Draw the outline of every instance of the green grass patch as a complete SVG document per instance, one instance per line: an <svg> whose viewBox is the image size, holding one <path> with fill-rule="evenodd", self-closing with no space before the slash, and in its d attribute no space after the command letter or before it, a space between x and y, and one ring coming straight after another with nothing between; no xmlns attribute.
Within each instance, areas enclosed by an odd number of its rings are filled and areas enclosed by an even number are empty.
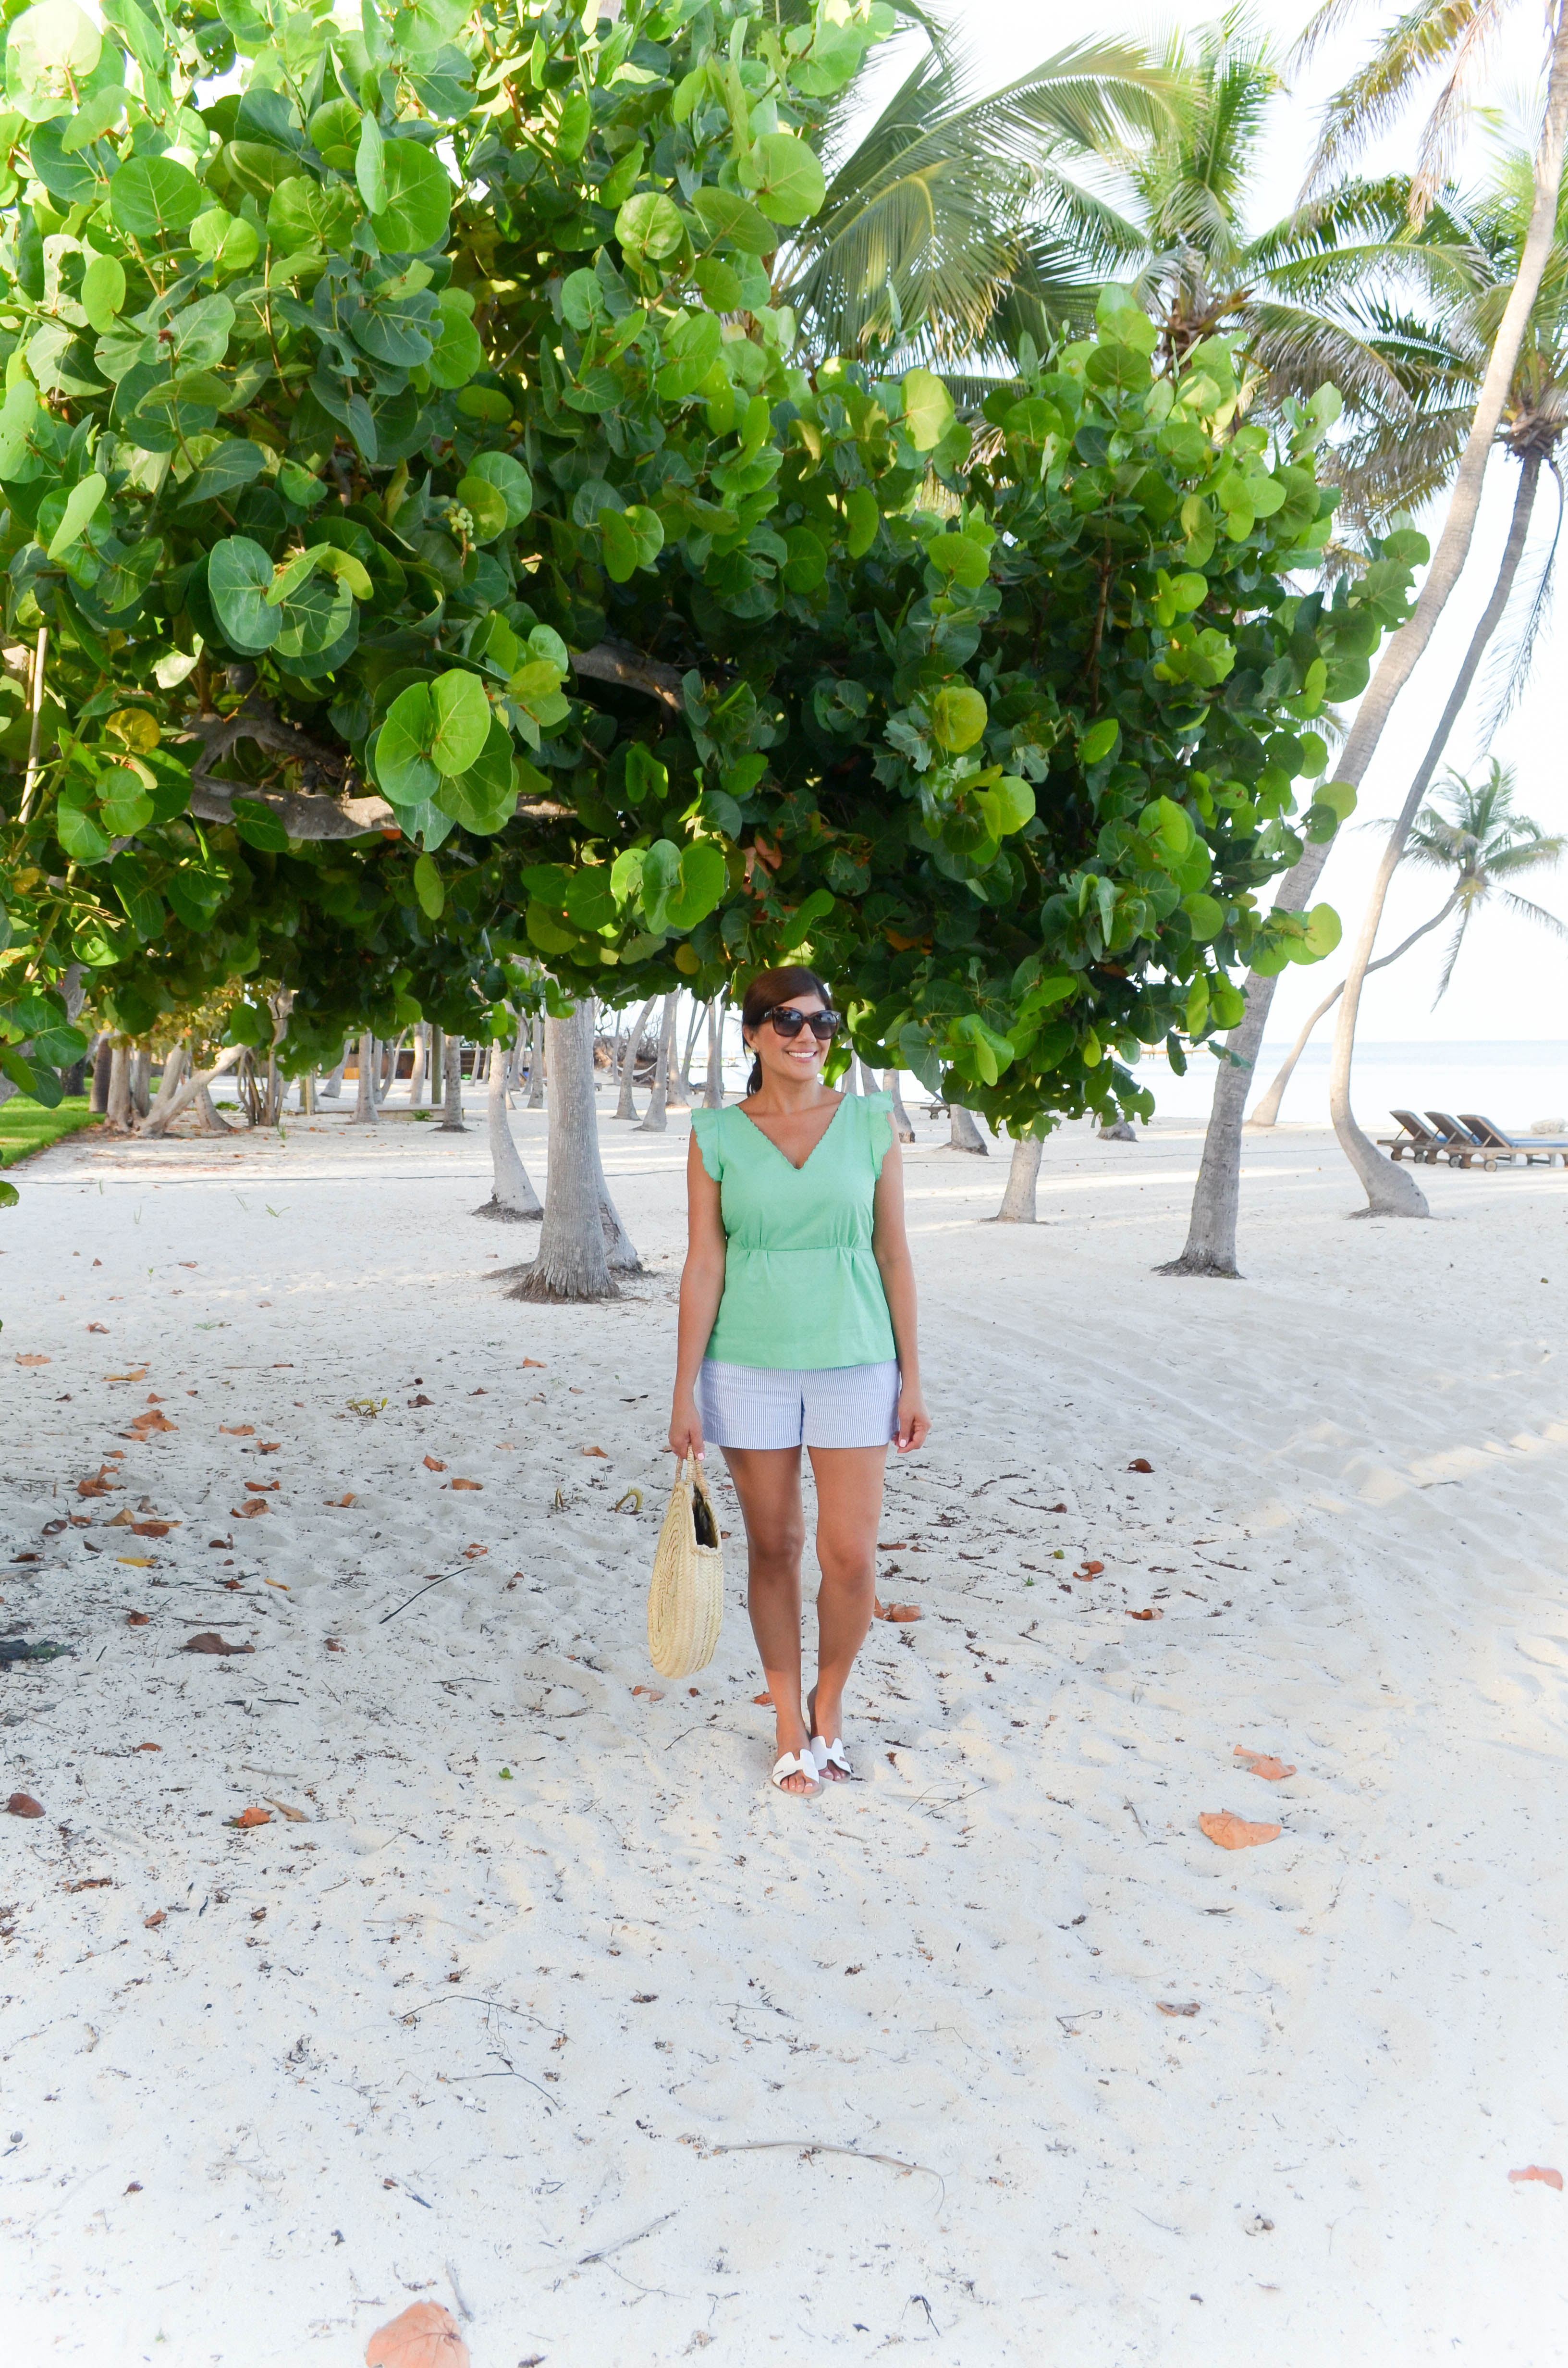
<svg viewBox="0 0 1568 2368"><path fill-rule="evenodd" d="M0 1167L10 1167L83 1127L101 1123L101 1120L91 1112L86 1096L68 1097L51 1110L18 1094L0 1106Z"/></svg>

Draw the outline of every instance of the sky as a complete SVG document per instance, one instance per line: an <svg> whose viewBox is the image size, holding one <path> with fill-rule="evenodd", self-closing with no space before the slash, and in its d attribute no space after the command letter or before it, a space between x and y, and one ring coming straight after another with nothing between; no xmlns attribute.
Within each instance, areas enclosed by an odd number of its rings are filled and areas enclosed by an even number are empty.
<svg viewBox="0 0 1568 2368"><path fill-rule="evenodd" d="M1451 987L1433 1009L1448 929L1437 931L1364 989L1359 1036L1365 1042L1542 1041L1567 1037L1568 942L1498 909L1472 921ZM1499 454L1492 461L1483 508L1464 578L1394 712L1362 790L1358 821L1398 812L1495 572L1514 490L1515 465ZM1560 689L1568 659L1567 606L1540 643L1529 688L1489 750L1478 746L1479 685L1449 744L1448 762L1472 774L1489 753L1517 768L1520 809L1549 832L1568 832L1568 773ZM1314 137L1318 105L1352 71L1394 8L1367 6L1351 33L1335 38L1278 104L1267 177L1259 188L1256 219L1261 225L1287 211L1297 194ZM1063 21L1031 0L964 0L961 21L988 79L1001 83L1065 43ZM1316 894L1338 909L1349 937L1361 915L1382 848L1381 835L1352 827L1341 833ZM1494 63L1492 95L1500 108L1531 86L1540 67L1540 10L1523 0ZM1289 1039L1341 973L1332 958L1324 965L1288 970L1279 979L1269 1020L1268 1040ZM1439 876L1408 870L1395 879L1379 939L1380 951L1396 944L1445 901ZM1152 14L1104 0L1079 35L1128 33L1158 40L1169 23L1193 28L1217 16L1216 7L1188 5ZM1266 0L1252 14L1287 52L1312 12L1298 0ZM1405 170L1414 163L1424 110L1414 108L1403 124L1369 154L1369 162ZM1568 867L1534 876L1526 892L1549 910L1568 920ZM1416 520L1434 541L1441 512ZM1469 154L1478 163L1484 133L1477 131Z"/></svg>

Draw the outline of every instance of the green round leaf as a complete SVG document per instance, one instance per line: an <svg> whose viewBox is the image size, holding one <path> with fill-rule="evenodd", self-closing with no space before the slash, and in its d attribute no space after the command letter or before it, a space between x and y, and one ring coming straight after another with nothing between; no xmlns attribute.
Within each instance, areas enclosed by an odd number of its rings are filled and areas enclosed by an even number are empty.
<svg viewBox="0 0 1568 2368"><path fill-rule="evenodd" d="M400 804L415 805L432 799L442 780L428 754L434 725L434 714L427 684L415 682L401 692L389 710L380 730L369 745L368 755L375 779L390 799Z"/></svg>
<svg viewBox="0 0 1568 2368"><path fill-rule="evenodd" d="M827 569L827 552L817 535L803 525L787 529L784 538L789 556L781 571L785 584L794 593L804 594L815 589L824 579Z"/></svg>
<svg viewBox="0 0 1568 2368"><path fill-rule="evenodd" d="M597 520L606 571L614 582L623 583L629 580L638 566L638 550L635 533L621 513L607 508L600 513Z"/></svg>
<svg viewBox="0 0 1568 2368"><path fill-rule="evenodd" d="M468 476L483 479L500 493L506 504L506 528L509 531L527 518L532 508L533 490L528 472L522 463L510 455L503 452L481 452L469 464Z"/></svg>
<svg viewBox="0 0 1568 2368"><path fill-rule="evenodd" d="M965 682L945 685L931 701L932 728L938 744L950 753L961 753L979 743L986 728L989 710L982 694Z"/></svg>
<svg viewBox="0 0 1568 2368"><path fill-rule="evenodd" d="M460 415L494 425L504 425L512 416L512 403L502 390L491 386L470 384L459 391L455 406Z"/></svg>
<svg viewBox="0 0 1568 2368"><path fill-rule="evenodd" d="M445 906L445 892L438 869L428 853L422 853L415 860L413 874L415 894L421 908L428 918L435 920L440 917Z"/></svg>
<svg viewBox="0 0 1568 2368"><path fill-rule="evenodd" d="M779 244L776 229L759 209L735 192L707 185L694 191L689 203L712 244L728 243L742 253L761 256L772 254Z"/></svg>
<svg viewBox="0 0 1568 2368"><path fill-rule="evenodd" d="M349 583L319 568L278 606L276 612L283 621L276 644L279 658L299 660L316 657L343 639L355 619L354 597Z"/></svg>
<svg viewBox="0 0 1568 2368"><path fill-rule="evenodd" d="M473 541L481 544L491 541L504 532L507 524L507 509L503 493L486 479L471 474L460 481L452 498L468 510L474 522Z"/></svg>
<svg viewBox="0 0 1568 2368"><path fill-rule="evenodd" d="M1197 892L1183 898L1183 908L1187 915L1194 939L1200 943L1209 942L1219 934L1224 924L1224 910L1216 899L1205 893Z"/></svg>
<svg viewBox="0 0 1568 2368"><path fill-rule="evenodd" d="M869 486L861 485L851 490L845 498L847 548L851 558L857 559L864 555L875 541L880 526L881 515L875 495Z"/></svg>
<svg viewBox="0 0 1568 2368"><path fill-rule="evenodd" d="M676 253L685 237L685 223L678 209L670 199L661 193L642 192L628 199L619 210L615 222L615 234L628 261L634 265L644 259L662 260Z"/></svg>
<svg viewBox="0 0 1568 2368"><path fill-rule="evenodd" d="M967 588L976 588L988 579L991 553L986 546L960 533L937 534L926 547L926 559L942 574L957 584Z"/></svg>
<svg viewBox="0 0 1568 2368"><path fill-rule="evenodd" d="M109 256L96 256L83 275L80 300L92 327L101 335L111 329L125 302L127 284L124 268L119 260Z"/></svg>
<svg viewBox="0 0 1568 2368"><path fill-rule="evenodd" d="M6 51L6 88L12 105L31 122L40 123L74 113L79 108L81 85L98 64L103 46L101 32L72 0L42 0L10 22Z"/></svg>
<svg viewBox="0 0 1568 2368"><path fill-rule="evenodd" d="M453 669L442 675L431 685L429 693L434 720L428 752L438 772L449 780L469 769L483 749L494 720L483 685L478 677Z"/></svg>
<svg viewBox="0 0 1568 2368"><path fill-rule="evenodd" d="M1080 742L1079 756L1081 765L1087 771L1115 752L1120 736L1119 726L1115 718L1106 718L1089 728Z"/></svg>
<svg viewBox="0 0 1568 2368"><path fill-rule="evenodd" d="M469 830L489 836L502 828L515 810L517 802L510 734L498 718L491 717L487 734L476 757L462 772L442 780L434 794L437 806Z"/></svg>
<svg viewBox="0 0 1568 2368"><path fill-rule="evenodd" d="M283 628L282 611L267 604L266 595L273 580L273 564L267 552L249 538L233 536L216 542L209 556L207 571L208 594L222 632L236 650L257 654L273 646Z"/></svg>
<svg viewBox="0 0 1568 2368"><path fill-rule="evenodd" d="M906 432L916 451L929 451L937 444L955 416L951 396L940 379L921 367L907 371L903 382Z"/></svg>
<svg viewBox="0 0 1568 2368"><path fill-rule="evenodd" d="M744 186L754 193L760 211L773 222L790 225L803 223L820 210L825 196L825 177L819 158L804 141L790 131L773 131L759 137L741 163L739 175Z"/></svg>
<svg viewBox="0 0 1568 2368"><path fill-rule="evenodd" d="M188 228L203 210L206 196L199 182L187 168L165 156L133 157L116 173L109 193L109 215L117 229L137 238L173 235Z"/></svg>
<svg viewBox="0 0 1568 2368"><path fill-rule="evenodd" d="M453 191L445 167L435 152L412 140L401 139L386 141L381 157L388 199L384 209L371 216L371 226L383 254L415 254L437 245L446 233Z"/></svg>
<svg viewBox="0 0 1568 2368"><path fill-rule="evenodd" d="M479 337L470 320L458 311L438 307L428 325L435 339L426 365L433 384L451 391L465 385L483 364L484 357Z"/></svg>

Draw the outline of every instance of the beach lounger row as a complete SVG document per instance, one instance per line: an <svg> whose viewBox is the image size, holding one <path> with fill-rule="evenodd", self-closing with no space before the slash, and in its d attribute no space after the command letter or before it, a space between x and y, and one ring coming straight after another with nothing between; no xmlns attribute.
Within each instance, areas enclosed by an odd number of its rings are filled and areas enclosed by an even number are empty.
<svg viewBox="0 0 1568 2368"><path fill-rule="evenodd" d="M1388 1148L1394 1162L1407 1156L1414 1162L1434 1165L1444 1159L1449 1166L1494 1170L1502 1163L1551 1164L1558 1156L1568 1168L1568 1140L1539 1136L1513 1137L1480 1113L1461 1113L1458 1118L1439 1110L1428 1110L1424 1119L1413 1110L1395 1109L1391 1113L1402 1130L1396 1137L1378 1139L1380 1147Z"/></svg>

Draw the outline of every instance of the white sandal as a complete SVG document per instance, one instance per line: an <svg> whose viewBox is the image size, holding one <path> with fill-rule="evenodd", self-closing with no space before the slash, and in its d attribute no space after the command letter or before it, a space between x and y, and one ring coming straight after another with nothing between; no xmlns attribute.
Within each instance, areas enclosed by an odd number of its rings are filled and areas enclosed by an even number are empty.
<svg viewBox="0 0 1568 2368"><path fill-rule="evenodd" d="M831 1743L819 1736L812 1736L811 1740L811 1749L820 1781L823 1772L829 1764L841 1772L844 1779L854 1782L854 1772L841 1738L835 1738Z"/></svg>
<svg viewBox="0 0 1568 2368"><path fill-rule="evenodd" d="M788 1753L781 1756L772 1768L770 1781L774 1786L783 1790L786 1779L798 1774L808 1779L808 1792L793 1797L809 1797L822 1788L823 1780L819 1775L812 1748L809 1745L801 1754Z"/></svg>

